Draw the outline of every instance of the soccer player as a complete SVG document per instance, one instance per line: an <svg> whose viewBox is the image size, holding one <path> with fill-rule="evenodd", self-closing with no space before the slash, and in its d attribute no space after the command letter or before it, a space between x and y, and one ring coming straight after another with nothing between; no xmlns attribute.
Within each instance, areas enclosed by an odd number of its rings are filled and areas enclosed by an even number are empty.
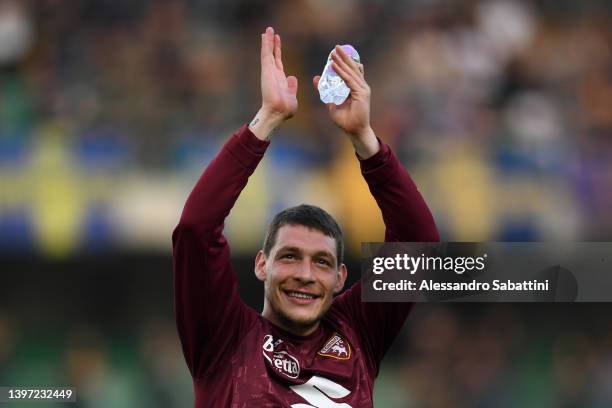
<svg viewBox="0 0 612 408"><path fill-rule="evenodd" d="M284 73L281 56L281 39L270 26L261 37L261 76L262 106L252 121L233 135L206 169L188 198L179 223L173 233L175 315L184 354L194 382L196 407L343 407L371 407L374 382L381 360L401 328L411 308L411 303L362 303L360 282L336 297L343 287L348 272L343 260L343 238L338 224L328 213L318 207L303 205L287 209L276 215L268 229L263 246L256 256L254 270L264 287L264 306L261 314L245 305L239 298L235 273L230 262L230 248L222 233L224 221L267 149L272 131L297 112L297 79ZM439 239L432 215L411 179L389 147L377 138L370 125L370 89L364 78L363 68L336 46L332 66L351 89L349 99L341 106L329 105L330 118L342 129L353 144L363 176L380 208L386 227L385 241L435 241ZM319 77L312 79L316 88Z"/></svg>

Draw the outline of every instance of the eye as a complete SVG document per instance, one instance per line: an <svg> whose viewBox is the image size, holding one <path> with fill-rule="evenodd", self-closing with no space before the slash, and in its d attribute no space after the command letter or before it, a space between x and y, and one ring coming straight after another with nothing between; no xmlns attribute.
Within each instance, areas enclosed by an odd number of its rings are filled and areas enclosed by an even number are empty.
<svg viewBox="0 0 612 408"><path fill-rule="evenodd" d="M317 263L320 265L331 266L331 263L325 259L320 259L316 260L316 264Z"/></svg>
<svg viewBox="0 0 612 408"><path fill-rule="evenodd" d="M281 259L284 259L293 260L297 258L294 256L296 255L288 253L290 254L285 254L281 256Z"/></svg>

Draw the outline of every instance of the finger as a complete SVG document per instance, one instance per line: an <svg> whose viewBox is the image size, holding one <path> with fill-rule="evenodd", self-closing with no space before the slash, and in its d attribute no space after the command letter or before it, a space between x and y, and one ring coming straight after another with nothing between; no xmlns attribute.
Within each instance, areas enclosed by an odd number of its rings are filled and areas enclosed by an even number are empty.
<svg viewBox="0 0 612 408"><path fill-rule="evenodd" d="M342 64L343 63L347 64L351 71L354 71L357 75L359 77L365 80L364 75L364 68L363 64L356 61L345 52L340 46L335 46L339 53L335 56L335 60ZM362 84L365 85L365 83Z"/></svg>
<svg viewBox="0 0 612 408"><path fill-rule="evenodd" d="M332 67L341 78L344 81L351 91L360 94L368 94L368 89L367 84L365 84L361 78L356 77L356 76L337 64L338 63L333 62Z"/></svg>
<svg viewBox="0 0 612 408"><path fill-rule="evenodd" d="M273 58L273 45L274 31L272 27L268 27L261 37L262 41L261 46L261 61L262 65L267 64L271 62Z"/></svg>
<svg viewBox="0 0 612 408"><path fill-rule="evenodd" d="M342 61L344 61L347 65L351 67L356 71L358 71L358 63L351 58L344 50L341 46L337 45L336 44L335 50Z"/></svg>
<svg viewBox="0 0 612 408"><path fill-rule="evenodd" d="M334 70L343 80L352 91L360 91L363 87L358 81L354 74L350 71L344 66L339 65L336 61L332 62L332 67Z"/></svg>
<svg viewBox="0 0 612 408"><path fill-rule="evenodd" d="M281 70L283 69L282 59L281 52L281 40L279 35L275 33L274 38L274 56L276 67Z"/></svg>
<svg viewBox="0 0 612 408"><path fill-rule="evenodd" d="M334 53L332 56L332 62L334 62L345 70L348 74L354 76L358 80L360 76L359 68L355 62L351 60L348 63L344 60L342 58L339 53Z"/></svg>
<svg viewBox="0 0 612 408"><path fill-rule="evenodd" d="M352 64L350 64L343 60L338 54L334 53L332 56L332 61L346 72L346 75L351 76L358 85L365 86L364 80L362 78L357 66Z"/></svg>
<svg viewBox="0 0 612 408"><path fill-rule="evenodd" d="M287 79L287 84L289 91L290 89L291 94L295 94L297 93L298 85L298 81L296 77L294 76L288 76Z"/></svg>

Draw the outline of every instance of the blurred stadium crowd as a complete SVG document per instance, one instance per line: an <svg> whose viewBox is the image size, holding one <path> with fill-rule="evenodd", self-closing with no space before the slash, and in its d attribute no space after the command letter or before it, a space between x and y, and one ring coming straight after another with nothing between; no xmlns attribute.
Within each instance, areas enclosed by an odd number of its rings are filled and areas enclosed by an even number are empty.
<svg viewBox="0 0 612 408"><path fill-rule="evenodd" d="M373 93L373 126L378 135L392 145L426 197L445 241L611 240L612 234L612 44L611 4L604 0L461 0L309 0L269 2L261 0L129 0L0 0L0 254L28 256L33 253L59 260L90 253L114 254L132 251L170 251L170 236L186 197L200 173L230 133L252 118L259 106L259 33L270 24L283 36L285 70L299 78L299 114L277 131L269 152L233 212L226 228L235 254L249 258L261 242L265 225L276 211L305 201L328 209L341 221L354 258L360 242L382 238L380 215L361 178L351 148L330 121L309 80L321 71L328 53L336 43L352 43L360 52ZM527 309L482 307L492 312L473 315L475 307L423 306L408 326L378 384L378 407L549 406L562 407L611 406L612 332L604 321L597 322L598 334L577 328L581 318L604 309L593 307L559 323L557 331L540 330ZM19 329L18 314L0 301L0 385L60 378L83 389L82 407L190 406L191 391L170 314L155 317L136 336L108 338L96 331L73 326L68 340L41 344L35 333ZM538 316L561 317L551 306Z"/></svg>
<svg viewBox="0 0 612 408"><path fill-rule="evenodd" d="M328 52L336 42L354 43L362 55L373 92L373 125L378 134L392 144L420 186L446 240L605 240L612 233L611 206L612 53L609 5L604 1L368 1L346 0L331 2L312 0L273 3L261 1L80 1L68 6L58 0L16 1L0 1L0 184L0 248L12 251L36 250L59 257L80 250L119 247L169 249L169 235L193 183L222 142L242 124L250 120L259 106L258 34L265 25L274 25L283 37L286 70L300 78L300 113L277 132L270 154L234 212L227 230L236 248L250 252L260 244L263 228L274 212L291 204L310 202L330 209L341 221L355 249L361 240L378 240L382 228L377 210L358 174L349 146L331 123L309 80L321 70Z"/></svg>

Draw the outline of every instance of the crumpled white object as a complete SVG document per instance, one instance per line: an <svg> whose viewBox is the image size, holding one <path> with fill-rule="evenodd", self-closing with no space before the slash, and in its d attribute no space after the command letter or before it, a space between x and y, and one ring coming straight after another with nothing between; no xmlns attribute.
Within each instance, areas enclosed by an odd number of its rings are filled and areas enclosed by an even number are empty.
<svg viewBox="0 0 612 408"><path fill-rule="evenodd" d="M340 76L333 70L331 57L334 51L333 49L329 55L318 85L318 89L321 101L325 103L333 103L336 105L341 105L347 98L350 93L350 90ZM340 47L356 62L360 63L360 56L353 46L346 44Z"/></svg>

